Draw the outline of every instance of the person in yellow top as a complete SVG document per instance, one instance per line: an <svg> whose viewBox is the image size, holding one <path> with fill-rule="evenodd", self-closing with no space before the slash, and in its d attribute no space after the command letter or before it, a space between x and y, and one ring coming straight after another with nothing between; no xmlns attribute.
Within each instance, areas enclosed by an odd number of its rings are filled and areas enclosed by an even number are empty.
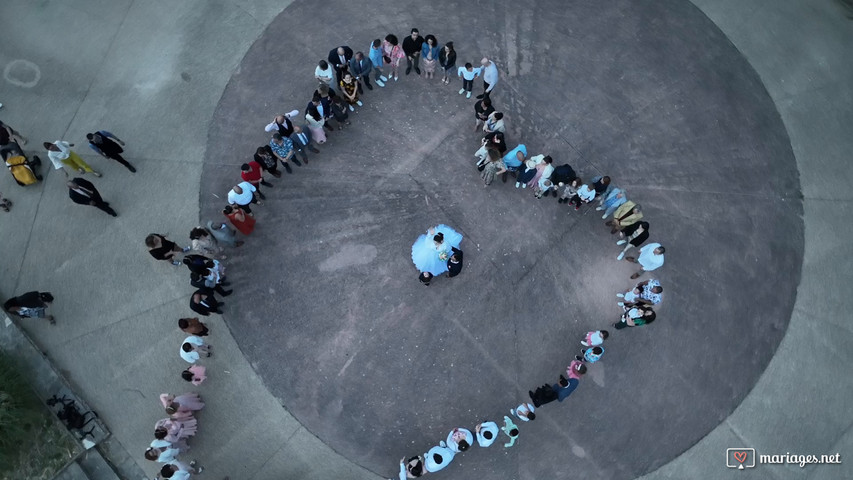
<svg viewBox="0 0 853 480"><path fill-rule="evenodd" d="M607 221L605 225L612 227L611 234L614 234L618 231L637 222L643 218L643 214L640 205L634 202L629 200L615 210L612 221Z"/></svg>

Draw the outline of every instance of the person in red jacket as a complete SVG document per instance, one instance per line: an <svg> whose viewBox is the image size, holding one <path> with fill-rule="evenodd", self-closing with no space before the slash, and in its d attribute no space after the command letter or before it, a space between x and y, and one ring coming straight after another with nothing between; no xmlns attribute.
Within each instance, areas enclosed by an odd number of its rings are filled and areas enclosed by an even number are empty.
<svg viewBox="0 0 853 480"><path fill-rule="evenodd" d="M263 179L263 170L260 164L254 160L241 165L241 176L243 180L248 182L256 187L258 194L261 199L265 199L265 195L260 191L260 184L271 188L273 185Z"/></svg>

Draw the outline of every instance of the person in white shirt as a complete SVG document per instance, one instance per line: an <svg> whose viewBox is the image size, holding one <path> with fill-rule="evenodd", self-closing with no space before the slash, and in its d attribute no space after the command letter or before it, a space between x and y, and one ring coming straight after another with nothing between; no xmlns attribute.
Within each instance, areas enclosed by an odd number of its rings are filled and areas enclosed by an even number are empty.
<svg viewBox="0 0 853 480"><path fill-rule="evenodd" d="M475 69L471 63L466 63L463 67L459 67L458 72L458 76L463 78L463 86L458 93L460 94L467 92L466 98L471 98L473 87L473 82L476 77L480 75L482 68L477 68Z"/></svg>
<svg viewBox="0 0 853 480"><path fill-rule="evenodd" d="M440 446L446 446L456 453L467 451L473 443L474 439L472 432L470 430L463 428L455 428L448 434L446 442L440 442Z"/></svg>
<svg viewBox="0 0 853 480"><path fill-rule="evenodd" d="M249 182L244 181L235 186L228 194L228 200L229 204L238 206L240 208L247 214L251 213L250 203L261 204L255 196L256 188Z"/></svg>
<svg viewBox="0 0 853 480"><path fill-rule="evenodd" d="M206 357L210 357L209 346L204 344L203 338L193 335L185 338L183 342L179 353L182 359L192 364L199 360L202 354Z"/></svg>
<svg viewBox="0 0 853 480"><path fill-rule="evenodd" d="M510 409L510 413L516 416L521 420L525 422L535 420L536 416L534 412L536 408L530 403L526 402L521 404L514 409Z"/></svg>
<svg viewBox="0 0 853 480"><path fill-rule="evenodd" d="M497 67L493 62L486 57L481 60L482 70L482 75L484 83L484 93L475 97L479 99L491 94L499 79Z"/></svg>
<svg viewBox="0 0 853 480"><path fill-rule="evenodd" d="M630 278L635 279L642 275L643 273L655 270L664 264L664 258L665 248L658 243L651 243L644 246L640 249L640 253L638 257L625 257L625 260L640 264L642 268L637 272L633 274Z"/></svg>
<svg viewBox="0 0 853 480"><path fill-rule="evenodd" d="M62 167L69 167L83 173L91 173L97 177L102 175L95 171L73 151L70 149L75 145L61 140L58 140L52 143L44 141L43 146L47 149L49 158L57 171L62 168L67 178L69 176L68 171Z"/></svg>
<svg viewBox="0 0 853 480"><path fill-rule="evenodd" d="M488 447L492 445L497 438L499 429L498 425L495 422L489 421L478 424L475 428L476 438L480 447Z"/></svg>
<svg viewBox="0 0 853 480"><path fill-rule="evenodd" d="M334 71L332 67L324 60L320 60L318 65L315 69L315 77L320 83L329 87L333 84L334 75Z"/></svg>

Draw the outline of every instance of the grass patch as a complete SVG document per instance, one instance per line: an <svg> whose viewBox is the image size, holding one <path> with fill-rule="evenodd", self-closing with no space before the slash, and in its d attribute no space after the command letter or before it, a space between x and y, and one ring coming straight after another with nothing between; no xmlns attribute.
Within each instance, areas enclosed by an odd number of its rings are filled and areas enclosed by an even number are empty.
<svg viewBox="0 0 853 480"><path fill-rule="evenodd" d="M81 448L66 429L56 421L54 415L38 398L10 360L5 354L0 353L0 479L49 479L56 475L66 464L78 454Z"/></svg>

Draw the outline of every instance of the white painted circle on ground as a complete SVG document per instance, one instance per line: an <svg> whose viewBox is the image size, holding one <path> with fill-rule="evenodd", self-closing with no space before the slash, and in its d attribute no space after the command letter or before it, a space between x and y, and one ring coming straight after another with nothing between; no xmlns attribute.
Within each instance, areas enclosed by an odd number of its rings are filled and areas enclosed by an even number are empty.
<svg viewBox="0 0 853 480"><path fill-rule="evenodd" d="M34 63L27 60L19 59L15 59L8 63L4 69L3 76L7 82L20 87L31 88L37 85L40 80L41 75L40 68Z"/></svg>

